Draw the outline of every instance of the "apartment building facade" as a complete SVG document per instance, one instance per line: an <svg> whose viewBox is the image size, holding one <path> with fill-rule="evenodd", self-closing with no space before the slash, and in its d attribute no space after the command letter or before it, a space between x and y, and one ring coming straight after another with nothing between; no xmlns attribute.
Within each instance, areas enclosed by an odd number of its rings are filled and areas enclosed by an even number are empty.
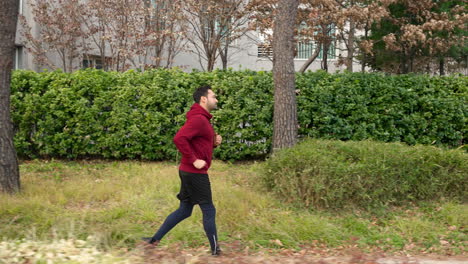
<svg viewBox="0 0 468 264"><path fill-rule="evenodd" d="M272 59L272 47L264 42L264 37L258 32L250 31L230 44L228 60L228 67L237 70L248 69L258 71L271 71L273 66ZM21 23L19 23L16 41L15 69L26 69L36 71L40 71L50 68L44 65L39 65L34 59L33 55L26 49L26 41L20 32L23 30ZM172 67L179 67L185 71L200 70L205 70L204 61L195 53L193 45L187 45L174 59L172 63ZM346 57L344 44L338 41L334 41L328 53L327 63L329 72L343 71L346 67L337 63L340 56ZM314 52L314 44L310 43L298 43L296 49L296 56L294 60L296 72L300 69L308 59ZM39 34L40 26L34 20L31 6L27 4L27 0L20 0L19 12L26 20L31 28L31 34L37 37ZM82 56L77 64L79 68L102 68L102 59L97 52L90 51L86 56ZM315 71L323 68L323 54L319 54L318 58L306 69ZM47 55L52 61L56 61L60 60L59 55L51 53ZM218 59L215 64L215 68L222 68L222 62ZM356 64L352 66L357 70L361 68L360 64Z"/></svg>

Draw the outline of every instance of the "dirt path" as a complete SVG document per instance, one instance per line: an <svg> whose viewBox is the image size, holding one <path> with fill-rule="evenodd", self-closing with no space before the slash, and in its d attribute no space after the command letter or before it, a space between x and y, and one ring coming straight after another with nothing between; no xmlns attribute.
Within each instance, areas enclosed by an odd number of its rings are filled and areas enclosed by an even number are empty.
<svg viewBox="0 0 468 264"><path fill-rule="evenodd" d="M146 256L145 263L173 263L202 264L206 263L213 264L223 263L230 264L302 264L306 263L315 264L468 264L468 258L464 257L435 257L417 256L413 257L387 256L378 257L370 255L361 255L357 257L352 255L344 256L324 257L311 255L293 256L270 256L248 255L227 255L219 257L211 257L207 253L195 255L189 253L184 255L183 253L177 256L170 256L163 254L155 254L151 256Z"/></svg>
<svg viewBox="0 0 468 264"><path fill-rule="evenodd" d="M414 256L395 253L363 253L358 250L347 249L342 251L318 252L311 250L304 250L298 251L286 250L274 252L267 251L251 252L247 249L237 250L230 248L225 249L222 255L215 257L211 256L206 248L202 248L186 250L165 247L161 248L145 248L140 251L143 256L145 263L178 264L180 263L189 264L216 264L220 263L233 264L334 264L468 264L468 255L454 256L430 255L422 255Z"/></svg>

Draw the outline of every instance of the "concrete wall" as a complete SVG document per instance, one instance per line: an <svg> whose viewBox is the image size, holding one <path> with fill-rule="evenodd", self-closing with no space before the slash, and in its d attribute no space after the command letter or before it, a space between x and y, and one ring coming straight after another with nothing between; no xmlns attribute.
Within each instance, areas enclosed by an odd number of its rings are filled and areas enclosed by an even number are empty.
<svg viewBox="0 0 468 264"><path fill-rule="evenodd" d="M28 70L39 71L39 66L34 62L32 54L29 53L24 46L25 46L25 39L21 33L24 29L19 21L18 22L17 27L17 31L15 43L17 47L17 54L15 59L18 61L17 68L28 69ZM28 0L20 0L19 15L23 15L30 26L34 36L37 36L39 31L38 24L34 23L31 12L31 9L27 3Z"/></svg>
<svg viewBox="0 0 468 264"><path fill-rule="evenodd" d="M259 34L255 32L249 32L248 34L235 41L229 51L228 67L232 68L236 70L249 69L257 71L272 71L272 62L270 58L258 57L257 44L261 42L261 38ZM179 53L175 58L173 65L189 72L194 69L203 70L203 68L200 64L197 54L193 52L195 49L189 46L186 51ZM24 47L22 50L22 60L19 64L22 68L37 71L41 71L47 68L34 62L33 57ZM21 12L26 18L29 24L32 28L33 36L38 37L40 28L33 20L30 6L26 3L33 0L19 0L22 7ZM345 69L345 66L335 66L337 59L330 59L328 62L328 68L331 73ZM309 66L308 70L315 71L321 68L322 59L317 59ZM19 23L18 28L16 42L17 46L24 46L25 40L19 33L22 29ZM49 53L48 57L58 66L62 65L58 54ZM307 60L305 59L295 59L294 64L297 72ZM222 68L221 60L218 58L216 68ZM354 67L355 71L360 71L361 67L358 63ZM91 54L98 54L97 50L96 52L88 52ZM202 60L202 64L206 67L206 62ZM346 56L345 52L341 52L342 56ZM340 53L337 49L336 56ZM76 65L81 65L78 60ZM338 44L340 45L342 49L344 44Z"/></svg>
<svg viewBox="0 0 468 264"><path fill-rule="evenodd" d="M257 44L259 41L255 33L251 33L247 36L245 36L233 43L233 47L229 51L230 54L227 66L236 70L243 69L249 69L257 71L271 71L273 66L272 63L272 58L258 57ZM202 70L202 65L201 67L195 52L181 52L175 59L174 65L188 71L195 69ZM345 70L346 66L336 66L337 59L328 59L328 68L331 73ZM321 69L322 60L317 58L308 68L307 70L315 71ZM295 59L294 62L296 72L304 65L304 63L308 60L304 59ZM355 71L360 71L362 65L358 64L353 64ZM220 59L217 60L216 68L220 69L223 67ZM206 61L202 61L205 68L206 66ZM341 56L347 56L344 51ZM189 46L189 49L194 50L194 48ZM339 54L338 48L335 54Z"/></svg>

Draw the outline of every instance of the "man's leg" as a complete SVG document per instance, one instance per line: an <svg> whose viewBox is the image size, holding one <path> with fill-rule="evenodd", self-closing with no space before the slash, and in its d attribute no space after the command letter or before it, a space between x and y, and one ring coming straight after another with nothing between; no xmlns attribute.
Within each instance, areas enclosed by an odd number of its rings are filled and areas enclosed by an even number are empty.
<svg viewBox="0 0 468 264"><path fill-rule="evenodd" d="M156 241L160 241L168 232L180 222L185 219L191 216L193 209L193 204L186 202L180 202L180 207L175 211L168 216L165 221L149 242L150 243L155 243Z"/></svg>
<svg viewBox="0 0 468 264"><path fill-rule="evenodd" d="M203 223L204 229L210 243L210 244L212 255L219 255L220 253L220 249L219 249L217 233L216 224L215 217L216 219L216 210L213 204L214 203L207 203L205 204L200 204L200 207L202 211L203 215Z"/></svg>

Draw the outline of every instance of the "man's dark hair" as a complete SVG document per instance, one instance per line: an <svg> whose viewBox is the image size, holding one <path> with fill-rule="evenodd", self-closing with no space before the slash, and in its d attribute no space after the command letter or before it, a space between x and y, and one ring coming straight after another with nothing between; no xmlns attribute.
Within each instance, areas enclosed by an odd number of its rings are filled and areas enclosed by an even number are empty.
<svg viewBox="0 0 468 264"><path fill-rule="evenodd" d="M193 98L196 103L200 103L200 100L202 96L208 97L208 90L212 89L211 86L207 85L206 85L198 88L193 94Z"/></svg>

